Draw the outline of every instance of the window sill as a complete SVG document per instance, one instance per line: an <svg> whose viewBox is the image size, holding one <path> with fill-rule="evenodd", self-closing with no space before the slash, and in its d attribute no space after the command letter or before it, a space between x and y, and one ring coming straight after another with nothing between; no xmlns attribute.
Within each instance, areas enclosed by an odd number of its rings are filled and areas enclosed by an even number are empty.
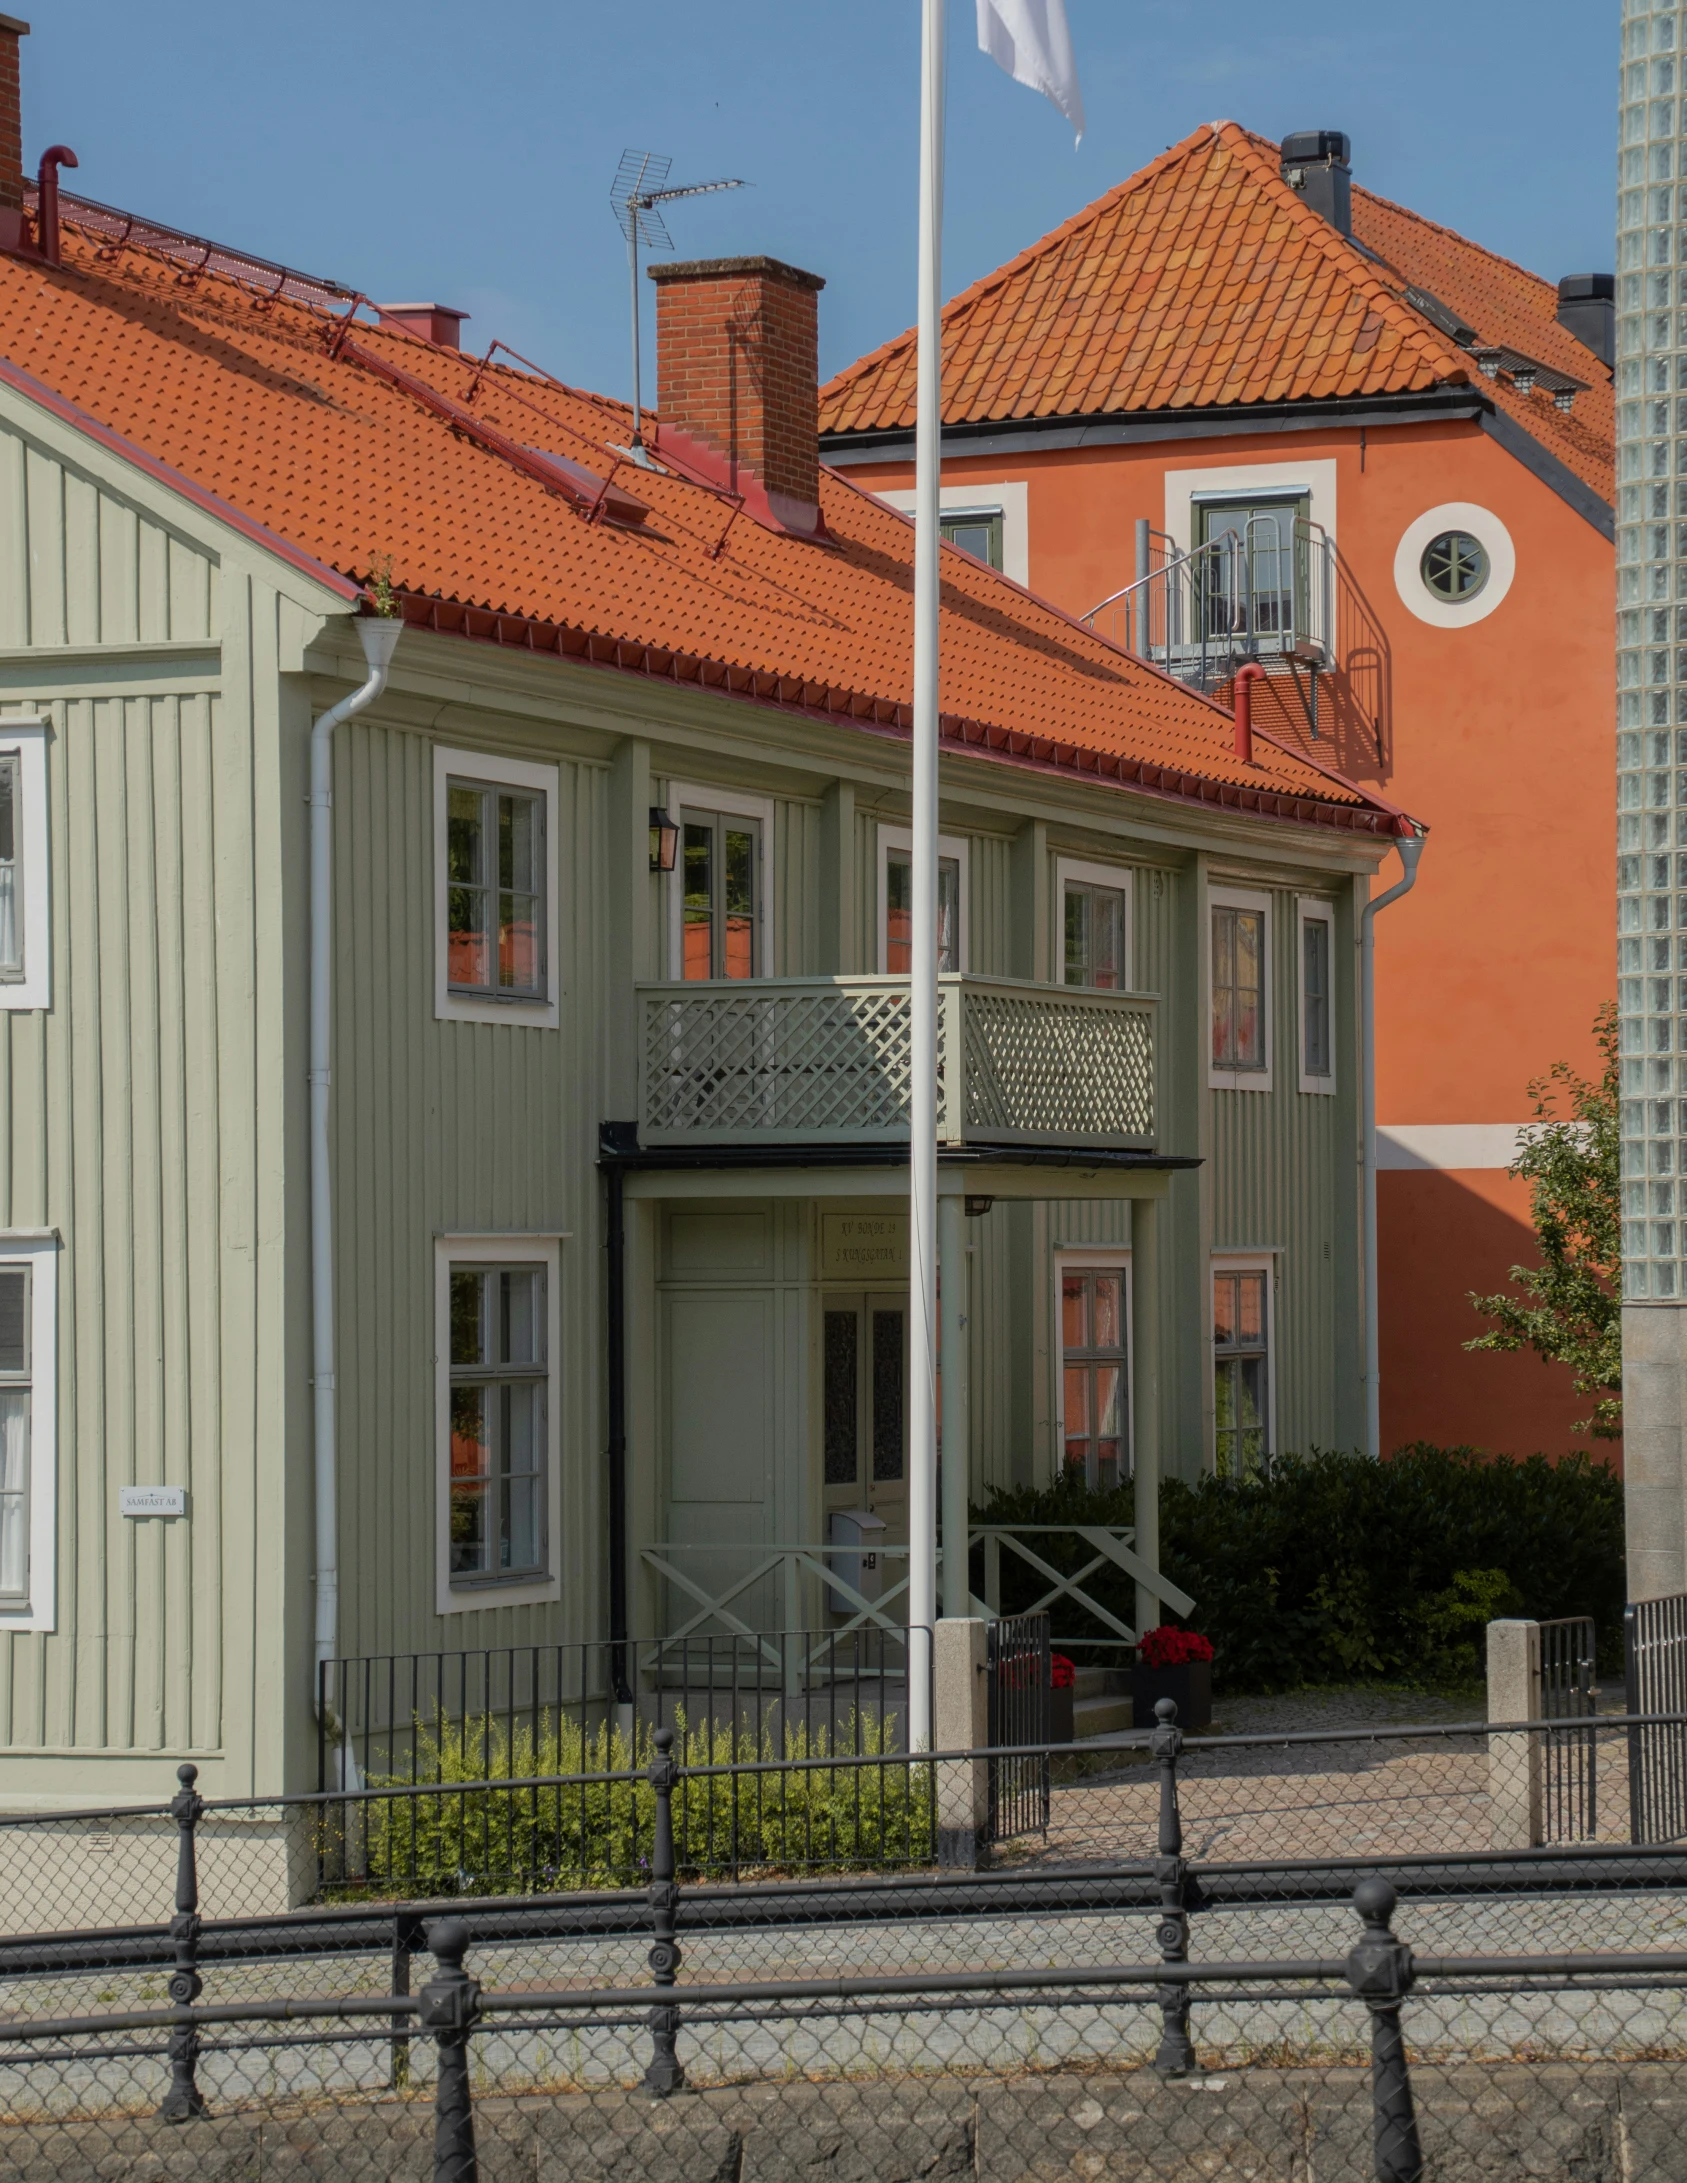
<svg viewBox="0 0 1687 2183"><path fill-rule="evenodd" d="M1214 1066L1209 1068L1208 1088L1238 1091L1269 1092L1273 1089L1271 1073L1268 1068L1226 1069Z"/></svg>
<svg viewBox="0 0 1687 2183"><path fill-rule="evenodd" d="M444 1615L479 1612L493 1612L510 1607L555 1602L561 1598L561 1581L556 1575L537 1575L449 1581L437 1611Z"/></svg>
<svg viewBox="0 0 1687 2183"><path fill-rule="evenodd" d="M559 1020L559 1008L556 999L505 999L478 996L472 993L447 991L436 1001L436 1020L479 1022L526 1028L557 1028Z"/></svg>

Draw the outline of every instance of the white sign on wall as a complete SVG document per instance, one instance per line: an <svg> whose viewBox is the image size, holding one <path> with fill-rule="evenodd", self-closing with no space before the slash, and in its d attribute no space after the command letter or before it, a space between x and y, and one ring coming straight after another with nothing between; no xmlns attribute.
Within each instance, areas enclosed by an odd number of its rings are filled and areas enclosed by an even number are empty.
<svg viewBox="0 0 1687 2183"><path fill-rule="evenodd" d="M119 1506L121 1515L127 1518L180 1517L187 1513L187 1488L175 1485L156 1485L152 1486L119 1488Z"/></svg>

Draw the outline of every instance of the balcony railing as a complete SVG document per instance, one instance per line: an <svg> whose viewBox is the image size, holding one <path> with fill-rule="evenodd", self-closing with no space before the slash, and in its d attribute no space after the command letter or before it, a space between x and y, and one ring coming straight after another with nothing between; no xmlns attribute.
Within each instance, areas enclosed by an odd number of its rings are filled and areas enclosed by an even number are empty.
<svg viewBox="0 0 1687 2183"><path fill-rule="evenodd" d="M1226 528L1192 550L1178 550L1164 534L1144 529L1139 541L1137 579L1090 610L1084 622L1112 641L1195 686L1208 690L1227 680L1243 661L1285 658L1316 668L1331 667L1336 567L1332 545L1320 525L1300 517L1287 527L1263 515Z"/></svg>
<svg viewBox="0 0 1687 2183"><path fill-rule="evenodd" d="M909 980L897 975L803 980L714 981L641 986L640 1135L646 1145L906 1141L909 1125L911 1018ZM939 1138L948 1145L991 1143L1152 1150L1155 1130L1155 998L946 974L939 981Z"/></svg>

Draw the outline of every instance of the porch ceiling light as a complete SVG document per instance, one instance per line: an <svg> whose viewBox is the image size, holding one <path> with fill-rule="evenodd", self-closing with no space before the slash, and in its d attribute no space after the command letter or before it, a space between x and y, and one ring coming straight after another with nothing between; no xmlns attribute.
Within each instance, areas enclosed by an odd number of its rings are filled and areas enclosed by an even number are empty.
<svg viewBox="0 0 1687 2183"><path fill-rule="evenodd" d="M649 868L652 873L671 873L675 868L680 830L663 807L651 807L649 813Z"/></svg>

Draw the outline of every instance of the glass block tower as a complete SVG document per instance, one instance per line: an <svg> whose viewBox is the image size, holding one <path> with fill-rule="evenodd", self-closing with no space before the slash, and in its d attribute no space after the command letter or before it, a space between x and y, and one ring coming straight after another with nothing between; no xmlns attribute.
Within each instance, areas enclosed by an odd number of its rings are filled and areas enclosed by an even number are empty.
<svg viewBox="0 0 1687 2183"><path fill-rule="evenodd" d="M1623 0L1617 255L1618 613L1618 990L1621 1021L1625 1403L1630 1598L1687 1590L1687 1200L1683 1195L1687 1145L1687 269L1687 100L1681 78L1687 1Z"/></svg>

